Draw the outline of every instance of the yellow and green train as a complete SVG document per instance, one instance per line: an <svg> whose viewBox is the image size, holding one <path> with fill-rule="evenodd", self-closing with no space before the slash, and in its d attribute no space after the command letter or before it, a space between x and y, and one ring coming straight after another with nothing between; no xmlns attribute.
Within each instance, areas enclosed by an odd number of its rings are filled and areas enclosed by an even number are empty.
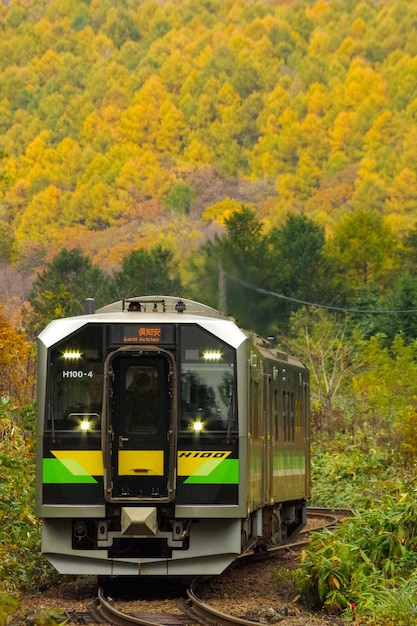
<svg viewBox="0 0 417 626"><path fill-rule="evenodd" d="M144 296L120 301L80 316L55 320L39 335L38 343L37 485L36 490L37 513L42 519L42 550L54 567L63 574L174 576L219 574L243 551L262 548L291 535L305 524L310 478L309 427L309 380L307 368L297 359L277 351L270 342L239 328L233 320L206 305L170 296Z"/></svg>

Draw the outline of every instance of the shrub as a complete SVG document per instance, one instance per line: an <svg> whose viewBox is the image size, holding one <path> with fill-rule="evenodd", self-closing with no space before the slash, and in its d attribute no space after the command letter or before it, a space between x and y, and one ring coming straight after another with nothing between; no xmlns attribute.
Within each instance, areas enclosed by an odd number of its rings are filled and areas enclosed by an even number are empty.
<svg viewBox="0 0 417 626"><path fill-rule="evenodd" d="M354 439L345 435L335 437L331 445L326 448L313 446L312 463L312 505L355 508L367 506L369 499L380 497L385 493L402 488L402 484L398 476L398 469L400 465L400 460L397 452L387 447L374 446L358 436ZM333 487L338 484L337 490Z"/></svg>
<svg viewBox="0 0 417 626"><path fill-rule="evenodd" d="M2 397L0 401L0 596L10 605L9 598L23 589L39 587L51 569L41 555L40 548L40 521L34 516L35 469L33 423L33 412L27 406L23 411L24 415L14 416L9 399ZM21 429L16 423L24 423L25 430Z"/></svg>
<svg viewBox="0 0 417 626"><path fill-rule="evenodd" d="M303 554L303 561L297 573L298 584L301 595L305 602L312 607L341 612L350 615L354 604L363 624L390 624L385 619L395 614L397 620L391 623L407 625L414 624L416 610L405 612L406 605L415 606L416 576L414 572L417 567L417 515L416 490L395 496L386 495L382 500L370 503L368 508L347 519L335 532L327 530L316 533L308 549ZM389 601L397 594L403 595L403 603Z"/></svg>
<svg viewBox="0 0 417 626"><path fill-rule="evenodd" d="M175 212L188 214L190 209L191 203L195 196L194 189L182 180L174 185L168 194L165 199L165 204L168 209Z"/></svg>

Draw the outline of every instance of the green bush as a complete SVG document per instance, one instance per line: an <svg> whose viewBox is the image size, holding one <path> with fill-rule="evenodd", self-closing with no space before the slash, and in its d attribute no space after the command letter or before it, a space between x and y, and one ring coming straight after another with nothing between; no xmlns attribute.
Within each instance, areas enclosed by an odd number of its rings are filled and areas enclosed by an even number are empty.
<svg viewBox="0 0 417 626"><path fill-rule="evenodd" d="M368 501L385 494L402 488L404 476L400 479L398 469L401 464L397 452L385 447L372 446L365 441L338 435L327 448L319 447L313 447L312 454L312 495L311 504L317 506L323 506L355 508L367 505Z"/></svg>
<svg viewBox="0 0 417 626"><path fill-rule="evenodd" d="M415 595L417 580L415 572L417 565L417 516L416 489L395 496L386 495L382 499L368 502L368 507L349 518L335 531L326 530L316 533L308 549L304 551L302 563L297 573L298 584L302 599L311 607L341 612L351 620L353 605L363 624L400 624L406 626L416 623L416 609ZM402 601L397 601L401 595Z"/></svg>
<svg viewBox="0 0 417 626"><path fill-rule="evenodd" d="M188 214L190 209L191 203L195 196L195 193L192 187L183 181L179 181L178 183L174 184L165 199L165 204L168 209L175 212Z"/></svg>
<svg viewBox="0 0 417 626"><path fill-rule="evenodd" d="M41 524L34 514L35 474L34 435L33 431L34 413L29 407L22 408L22 413L16 416L7 398L1 398L0 405L0 594L1 600L0 613L12 604L9 599L25 588L38 589L50 574L51 569L41 555L40 546ZM15 424L22 423L24 430Z"/></svg>

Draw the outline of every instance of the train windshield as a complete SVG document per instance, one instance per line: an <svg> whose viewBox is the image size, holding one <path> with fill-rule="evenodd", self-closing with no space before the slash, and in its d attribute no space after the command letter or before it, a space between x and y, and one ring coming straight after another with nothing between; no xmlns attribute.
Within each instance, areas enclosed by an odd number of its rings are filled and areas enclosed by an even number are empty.
<svg viewBox="0 0 417 626"><path fill-rule="evenodd" d="M66 338L51 349L49 365L51 371L49 390L49 408L47 417L46 430L54 431L59 430L68 430L88 433L99 430L101 418L103 385L103 329L97 326L89 325L80 331Z"/></svg>
<svg viewBox="0 0 417 626"><path fill-rule="evenodd" d="M182 334L181 367L180 429L194 432L219 431L227 433L236 432L237 428L236 399L235 352L230 346L197 326L184 326L180 329Z"/></svg>

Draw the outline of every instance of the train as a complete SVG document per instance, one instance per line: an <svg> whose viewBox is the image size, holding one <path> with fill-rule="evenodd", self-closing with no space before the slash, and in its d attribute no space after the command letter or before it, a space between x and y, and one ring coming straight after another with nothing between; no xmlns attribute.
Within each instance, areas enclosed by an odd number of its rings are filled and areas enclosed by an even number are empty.
<svg viewBox="0 0 417 626"><path fill-rule="evenodd" d="M175 296L147 296L127 298L96 309L93 298L88 298L84 315L53 320L38 336L36 491L36 514L42 521L42 552L60 574L116 576L192 576L221 574L242 552L262 550L295 534L305 525L310 486L309 373L302 361L275 348L272 338L265 339L241 328L234 319L204 304Z"/></svg>

